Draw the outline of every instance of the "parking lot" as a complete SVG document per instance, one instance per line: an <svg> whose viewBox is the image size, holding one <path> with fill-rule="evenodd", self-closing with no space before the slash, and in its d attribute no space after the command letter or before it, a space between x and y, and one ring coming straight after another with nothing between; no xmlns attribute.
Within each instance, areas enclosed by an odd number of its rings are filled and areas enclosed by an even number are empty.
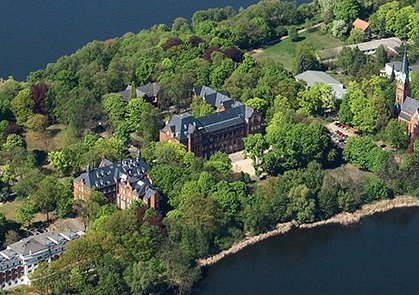
<svg viewBox="0 0 419 295"><path fill-rule="evenodd" d="M341 123L339 121L335 121L335 122L327 124L326 127L329 130L332 141L340 148L343 148L346 142L348 137L356 136L356 130L349 126Z"/></svg>

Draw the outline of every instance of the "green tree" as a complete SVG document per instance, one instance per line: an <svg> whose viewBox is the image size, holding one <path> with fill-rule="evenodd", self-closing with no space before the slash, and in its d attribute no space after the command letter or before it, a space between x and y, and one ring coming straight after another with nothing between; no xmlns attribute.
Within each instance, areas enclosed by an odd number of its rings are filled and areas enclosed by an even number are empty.
<svg viewBox="0 0 419 295"><path fill-rule="evenodd" d="M361 169L365 169L374 172L378 172L388 156L387 152L378 147L370 137L352 137L348 139L343 152L344 159L360 166Z"/></svg>
<svg viewBox="0 0 419 295"><path fill-rule="evenodd" d="M234 221L239 222L239 217L246 192L246 187L245 183L241 182L228 183L227 181L220 181L216 186L215 192L211 196L219 205L224 212L227 218Z"/></svg>
<svg viewBox="0 0 419 295"><path fill-rule="evenodd" d="M189 259L181 250L177 245L171 244L163 253L164 258L168 284L173 287L177 288L180 293L186 293L190 291L194 283L198 280L200 276L200 272L198 268L192 267Z"/></svg>
<svg viewBox="0 0 419 295"><path fill-rule="evenodd" d="M47 220L49 222L49 213L55 209L58 197L62 191L60 189L61 184L58 181L58 179L52 176L47 176L39 182L37 189L30 195L30 197L37 209L46 214Z"/></svg>
<svg viewBox="0 0 419 295"><path fill-rule="evenodd" d="M130 100L128 104L126 109L127 115L127 121L130 126L131 130L138 132L146 141L149 141L156 137L160 128L159 112L142 98L136 98Z"/></svg>
<svg viewBox="0 0 419 295"><path fill-rule="evenodd" d="M290 205L288 209L291 215L298 223L302 223L313 222L315 219L315 211L316 213L315 202L313 196L310 190L304 185L299 185L299 186L292 188L288 196L290 200Z"/></svg>
<svg viewBox="0 0 419 295"><path fill-rule="evenodd" d="M267 110L269 106L269 102L263 99L256 97L254 98L249 99L244 103L248 106L260 112L261 113L266 113Z"/></svg>
<svg viewBox="0 0 419 295"><path fill-rule="evenodd" d="M363 188L362 197L362 201L366 203L369 203L374 201L386 199L390 198L391 195L389 190L386 186L383 180L377 178L371 177L369 178L368 178Z"/></svg>
<svg viewBox="0 0 419 295"><path fill-rule="evenodd" d="M411 74L411 84L412 96L415 97L419 97L419 72L414 72L412 73Z"/></svg>
<svg viewBox="0 0 419 295"><path fill-rule="evenodd" d="M334 215L339 212L338 199L338 189L334 187L324 187L319 193L317 197L318 199L318 204L320 216L322 219L326 219Z"/></svg>
<svg viewBox="0 0 419 295"><path fill-rule="evenodd" d="M225 176L229 174L231 170L232 167L231 160L227 154L219 151L212 155L211 156L209 160L208 160L204 163L204 167L210 171L214 171L220 173L220 174Z"/></svg>
<svg viewBox="0 0 419 295"><path fill-rule="evenodd" d="M29 89L23 89L25 90L21 90L11 102L11 108L14 115L19 125L24 126L27 120L33 115L34 103L31 93Z"/></svg>
<svg viewBox="0 0 419 295"><path fill-rule="evenodd" d="M295 42L299 40L299 37L297 28L294 26L290 26L288 30L288 36L292 42Z"/></svg>
<svg viewBox="0 0 419 295"><path fill-rule="evenodd" d="M352 29L348 38L346 42L346 43L350 45L351 44L355 44L362 43L364 40L364 33L360 30L355 28L353 29Z"/></svg>
<svg viewBox="0 0 419 295"><path fill-rule="evenodd" d="M130 100L133 99L137 98L136 86L134 81L132 81L130 91Z"/></svg>
<svg viewBox="0 0 419 295"><path fill-rule="evenodd" d="M158 291L159 284L161 284L162 278L162 273L164 273L164 266L161 261L153 257L153 258L147 261L140 261L133 264L132 269L132 273L127 279L131 289L132 294L149 294Z"/></svg>
<svg viewBox="0 0 419 295"><path fill-rule="evenodd" d="M403 149L407 147L409 143L410 140L408 135L406 131L406 126L403 126L401 123L394 119L393 119L388 122L388 124L384 132L383 137L385 142L387 143L391 146L398 149Z"/></svg>
<svg viewBox="0 0 419 295"><path fill-rule="evenodd" d="M297 74L301 73L308 70L317 70L319 67L319 62L315 54L316 54L316 49L313 44L306 40L298 44L297 48L296 59L296 66Z"/></svg>
<svg viewBox="0 0 419 295"><path fill-rule="evenodd" d="M193 116L198 117L203 117L208 115L214 113L214 111L213 107L204 101L201 97L197 96L195 96L192 100L191 107Z"/></svg>
<svg viewBox="0 0 419 295"><path fill-rule="evenodd" d="M376 62L381 66L385 66L385 65L388 60L387 54L387 50L382 45L377 48L375 55Z"/></svg>
<svg viewBox="0 0 419 295"><path fill-rule="evenodd" d="M16 210L16 220L24 226L30 226L35 215L36 211L35 212L35 207L30 201L26 201L23 205Z"/></svg>
<svg viewBox="0 0 419 295"><path fill-rule="evenodd" d="M360 8L359 3L355 0L340 0L342 1L337 1L337 3L334 10L334 14L336 18L336 19L345 21L345 23L350 24L353 22L358 15Z"/></svg>
<svg viewBox="0 0 419 295"><path fill-rule="evenodd" d="M261 173L260 172L260 166L264 153L268 148L269 147L263 135L261 134L253 134L255 135L250 135L247 137L243 139L244 145L244 152L246 157L250 157L252 160L252 162L257 174Z"/></svg>
<svg viewBox="0 0 419 295"><path fill-rule="evenodd" d="M17 95L22 88L22 85L17 81L11 78L4 80L0 80L0 118L8 120L12 119L12 115L11 102Z"/></svg>
<svg viewBox="0 0 419 295"><path fill-rule="evenodd" d="M26 171L25 172L17 183L13 185L12 190L16 194L18 198L26 198L31 194L38 184L45 176L45 175L35 168L33 168Z"/></svg>
<svg viewBox="0 0 419 295"><path fill-rule="evenodd" d="M29 117L25 124L28 130L38 132L44 132L46 129L48 121L48 117L44 115L40 114L34 114L33 116Z"/></svg>
<svg viewBox="0 0 419 295"><path fill-rule="evenodd" d="M349 47L343 47L342 49L337 56L336 61L336 65L347 73L352 65L353 65L353 61L354 59L352 49Z"/></svg>
<svg viewBox="0 0 419 295"><path fill-rule="evenodd" d="M340 121L347 124L351 124L353 119L353 114L351 110L350 103L350 95L344 95L342 102L339 109L339 117Z"/></svg>
<svg viewBox="0 0 419 295"><path fill-rule="evenodd" d="M418 15L415 11L415 9L411 6L407 6L402 8L395 13L395 18L393 23L388 24L388 28L397 36L402 39L407 39L409 34L411 34L411 30L415 28L409 24L411 24L411 16L413 15L417 17Z"/></svg>
<svg viewBox="0 0 419 295"><path fill-rule="evenodd" d="M310 115L327 115L335 111L337 106L336 102L335 93L333 89L330 85L323 83L316 83L311 87L300 93L299 92L298 101L301 111L305 114Z"/></svg>
<svg viewBox="0 0 419 295"><path fill-rule="evenodd" d="M266 138L268 143L272 146L272 150L264 156L263 161L265 166L270 161L276 168L288 170L307 166L310 161L317 161L325 164L333 160L330 156L332 146L328 132L321 124L314 122L310 124L300 123L295 123L291 120L285 118L277 121L275 115L267 129L267 133Z"/></svg>
<svg viewBox="0 0 419 295"><path fill-rule="evenodd" d="M24 138L22 136L15 134L11 134L7 136L6 141L3 145L3 148L6 149L12 150L17 147L25 148L26 147L26 143Z"/></svg>
<svg viewBox="0 0 419 295"><path fill-rule="evenodd" d="M331 31L332 36L339 38L343 37L348 33L349 29L349 27L347 23L343 20L334 20L333 23Z"/></svg>
<svg viewBox="0 0 419 295"><path fill-rule="evenodd" d="M67 176L71 174L72 171L76 168L77 156L77 155L74 150L67 148L62 149L64 150L58 151L53 151L48 154L48 158L55 168L57 168L59 172L63 175Z"/></svg>
<svg viewBox="0 0 419 295"><path fill-rule="evenodd" d="M356 204L354 198L348 193L343 191L339 191L337 195L337 200L339 209L346 212L354 212L356 209Z"/></svg>
<svg viewBox="0 0 419 295"><path fill-rule="evenodd" d="M419 43L419 12L415 12L417 13L412 13L410 16L410 23L409 28L410 26L410 31L408 32L408 36L411 41L417 46Z"/></svg>
<svg viewBox="0 0 419 295"><path fill-rule="evenodd" d="M110 122L113 128L115 128L121 123L124 121L125 113L126 103L122 95L118 94L108 94L103 97L103 101L102 102L104 110L107 115Z"/></svg>

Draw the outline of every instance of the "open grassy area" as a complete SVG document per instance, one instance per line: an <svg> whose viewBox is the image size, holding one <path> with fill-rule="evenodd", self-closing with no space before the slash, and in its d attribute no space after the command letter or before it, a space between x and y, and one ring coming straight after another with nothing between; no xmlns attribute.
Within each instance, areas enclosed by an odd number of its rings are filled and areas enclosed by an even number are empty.
<svg viewBox="0 0 419 295"><path fill-rule="evenodd" d="M296 52L298 44L305 40L309 41L319 50L343 46L343 42L339 40L334 38L329 34L322 34L317 30L311 32L305 32L300 34L300 41L296 42L292 42L290 39L286 39L276 44L261 50L259 50L253 55L256 59L261 61L266 59L270 59L280 61L289 70L293 70L293 66L295 61Z"/></svg>
<svg viewBox="0 0 419 295"><path fill-rule="evenodd" d="M6 219L16 221L16 209L20 207L23 204L24 200L20 199L16 199L12 202L0 203L0 212L4 214L6 218Z"/></svg>
<svg viewBox="0 0 419 295"><path fill-rule="evenodd" d="M53 151L58 150L63 148L65 141L65 125L51 125L44 133L32 132L27 132L25 135L25 139L29 150L36 150Z"/></svg>

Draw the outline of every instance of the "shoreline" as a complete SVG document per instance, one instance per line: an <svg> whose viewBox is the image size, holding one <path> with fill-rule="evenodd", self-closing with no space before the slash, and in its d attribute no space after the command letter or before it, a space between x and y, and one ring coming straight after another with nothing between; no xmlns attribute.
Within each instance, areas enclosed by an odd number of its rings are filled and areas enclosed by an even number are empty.
<svg viewBox="0 0 419 295"><path fill-rule="evenodd" d="M235 244L228 249L224 250L219 253L207 258L196 260L198 267L204 267L212 265L220 261L227 256L237 253L247 247L274 236L279 236L284 234L295 228L305 229L309 229L332 224L337 224L347 226L360 222L362 218L370 216L379 213L383 213L395 209L402 208L419 207L419 199L408 196L399 196L392 199L379 201L371 204L364 205L359 209L352 213L344 212L336 215L326 220L319 221L312 223L308 223L299 225L294 221L278 224L275 229L255 236L246 237L245 239Z"/></svg>

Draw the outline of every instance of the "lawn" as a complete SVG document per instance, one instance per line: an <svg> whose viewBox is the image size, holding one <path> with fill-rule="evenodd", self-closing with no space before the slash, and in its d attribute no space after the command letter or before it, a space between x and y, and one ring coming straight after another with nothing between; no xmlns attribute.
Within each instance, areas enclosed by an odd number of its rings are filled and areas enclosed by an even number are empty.
<svg viewBox="0 0 419 295"><path fill-rule="evenodd" d="M318 50L320 50L337 47L345 45L339 40L334 38L329 34L322 34L317 30L311 32L305 32L300 34L300 41L296 42L292 42L290 39L286 39L276 44L261 50L257 50L253 56L260 61L268 59L276 60L281 62L289 70L292 72L295 60L297 45L304 40L310 41Z"/></svg>
<svg viewBox="0 0 419 295"><path fill-rule="evenodd" d="M65 141L65 125L51 125L44 133L32 132L27 132L25 135L25 139L27 144L28 150L32 151L33 150L53 151L62 149L64 145Z"/></svg>
<svg viewBox="0 0 419 295"><path fill-rule="evenodd" d="M0 203L0 212L4 214L6 218L6 219L16 221L16 209L20 207L23 204L24 200L20 199L16 199L13 201L4 203Z"/></svg>

